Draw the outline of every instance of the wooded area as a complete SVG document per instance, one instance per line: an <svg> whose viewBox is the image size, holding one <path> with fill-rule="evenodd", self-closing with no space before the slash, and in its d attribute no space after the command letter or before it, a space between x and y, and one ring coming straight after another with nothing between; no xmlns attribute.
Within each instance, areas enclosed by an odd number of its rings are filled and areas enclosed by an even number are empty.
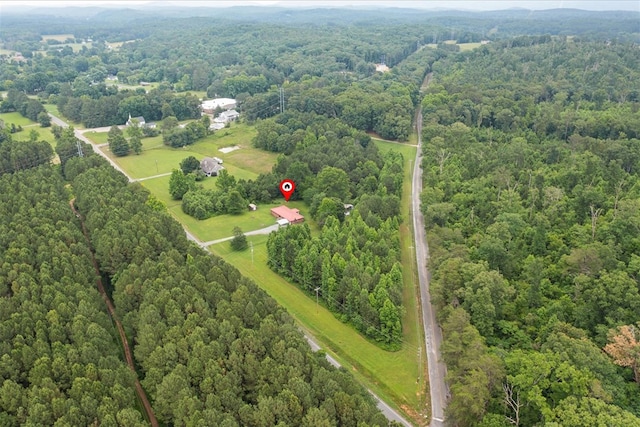
<svg viewBox="0 0 640 427"><path fill-rule="evenodd" d="M588 419L613 425L640 425L640 400L632 369L620 369L614 365L634 367L629 351L638 347L632 332L616 339L617 326L635 324L640 315L639 224L640 94L638 87L640 57L637 46L607 42L576 42L553 38L523 37L447 58L434 65L434 79L423 100L424 122L424 189L422 200L431 251L432 297L438 308L444 331L443 355L447 364L452 395L448 415L458 425L492 425L540 425L554 421L564 426L589 424Z"/></svg>

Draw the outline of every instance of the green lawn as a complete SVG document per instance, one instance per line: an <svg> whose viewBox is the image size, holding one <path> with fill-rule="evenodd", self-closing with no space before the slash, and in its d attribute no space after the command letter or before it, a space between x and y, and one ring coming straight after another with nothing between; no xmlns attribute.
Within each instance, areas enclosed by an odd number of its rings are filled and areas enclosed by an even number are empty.
<svg viewBox="0 0 640 427"><path fill-rule="evenodd" d="M84 135L95 143L98 144L103 144L108 142L107 140L108 136L108 132L96 132L90 131L92 132L85 132Z"/></svg>
<svg viewBox="0 0 640 427"><path fill-rule="evenodd" d="M57 105L53 104L43 104L46 111L52 114L57 117L62 119L63 118L59 110L58 109ZM63 119L66 121L69 121L65 119Z"/></svg>
<svg viewBox="0 0 640 427"><path fill-rule="evenodd" d="M405 146L378 140L373 140L382 153L392 150L401 152L404 158L404 177L401 210L401 215L404 221L400 226L400 234L401 256L403 268L403 304L405 311L403 318L403 338L406 345L417 349L412 363L421 368L418 387L416 396L418 405L412 409L417 409L430 417L430 403L428 389L428 375L426 359L424 352L424 340L418 307L417 272L413 247L414 245L412 230L411 209L411 186L412 170L417 147ZM417 138L413 134L408 143L415 144Z"/></svg>
<svg viewBox="0 0 640 427"><path fill-rule="evenodd" d="M43 35L41 36L43 41L50 40L55 40L60 42L64 42L68 39L75 39L75 36L72 34L54 34L50 35Z"/></svg>
<svg viewBox="0 0 640 427"><path fill-rule="evenodd" d="M37 140L42 140L48 142L55 150L56 143L55 138L51 131L51 127L43 128L38 125L33 127L24 128L24 130L16 133L12 135L12 138L17 141L18 140L29 140L31 130L37 131L39 135Z"/></svg>
<svg viewBox="0 0 640 427"><path fill-rule="evenodd" d="M275 219L270 213L270 209L285 203L282 199L270 204L259 205L256 212L247 211L240 215L220 215L204 220L198 220L186 214L182 210L180 201L173 200L169 193L169 175L139 182L146 188L158 199L166 205L170 213L193 234L202 241L209 241L232 236L234 227L238 226L245 232L267 227L275 224ZM308 208L300 201L286 202L289 207L298 208L305 217L310 218ZM215 176L198 183L206 188L215 188ZM317 225L312 221L307 221L313 233L317 233L319 230Z"/></svg>
<svg viewBox="0 0 640 427"><path fill-rule="evenodd" d="M472 50L477 48L481 46L481 43L477 42L479 43L462 43L457 45L459 46L461 52Z"/></svg>
<svg viewBox="0 0 640 427"><path fill-rule="evenodd" d="M252 147L251 141L255 134L255 129L246 125L240 124L222 130L201 140L190 146L179 148L173 148L163 145L161 136L143 139L143 152L139 155L131 154L124 157L116 157L109 152L108 147L102 147L103 151L115 161L135 179L143 178L159 174L168 173L178 168L181 161L188 156L193 156L200 160L205 157L219 157L224 161L224 165L230 174L239 179L256 179L259 173L269 172L277 158L277 154L263 151ZM88 132L84 135L98 144L107 143L108 132ZM240 149L227 153L217 151L221 148L238 145Z"/></svg>
<svg viewBox="0 0 640 427"><path fill-rule="evenodd" d="M17 126L23 126L31 125L36 123L16 112L11 112L9 113L4 113L0 114L0 119L4 121L5 125L9 125L13 123Z"/></svg>

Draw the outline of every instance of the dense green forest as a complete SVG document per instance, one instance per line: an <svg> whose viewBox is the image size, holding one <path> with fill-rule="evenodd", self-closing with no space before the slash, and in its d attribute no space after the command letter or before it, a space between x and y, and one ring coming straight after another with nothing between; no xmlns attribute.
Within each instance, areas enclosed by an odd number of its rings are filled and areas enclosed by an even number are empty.
<svg viewBox="0 0 640 427"><path fill-rule="evenodd" d="M443 59L433 66L434 79L422 102L424 117L424 191L421 197L431 250L432 298L439 309L445 340L442 348L452 395L448 411L451 422L458 426L485 425L619 425L640 425L637 345L632 331L640 316L639 208L640 110L640 53L637 46L607 42L570 41L556 38L523 37Z"/></svg>
<svg viewBox="0 0 640 427"><path fill-rule="evenodd" d="M99 419L101 425L143 425L143 419L137 408L133 385L134 375L121 359L120 348L104 304L95 286L96 275L91 262L91 254L69 205L69 191L58 171L47 165L14 173L4 173L0 178L0 203L3 213L0 219L0 266L0 424L9 426L34 425L88 425Z"/></svg>

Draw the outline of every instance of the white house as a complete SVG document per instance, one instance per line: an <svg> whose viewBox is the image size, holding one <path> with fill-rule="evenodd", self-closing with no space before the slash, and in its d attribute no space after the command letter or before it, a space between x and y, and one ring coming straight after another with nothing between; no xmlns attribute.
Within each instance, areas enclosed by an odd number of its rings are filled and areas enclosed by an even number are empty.
<svg viewBox="0 0 640 427"><path fill-rule="evenodd" d="M234 121L239 117L239 113L236 110L232 109L231 110L225 111L219 114L217 118L214 119L214 122L221 123L228 123Z"/></svg>
<svg viewBox="0 0 640 427"><path fill-rule="evenodd" d="M213 115L218 108L225 110L230 110L236 108L237 104L235 99L225 98L217 98L210 100L206 100L202 102L201 107L203 113Z"/></svg>

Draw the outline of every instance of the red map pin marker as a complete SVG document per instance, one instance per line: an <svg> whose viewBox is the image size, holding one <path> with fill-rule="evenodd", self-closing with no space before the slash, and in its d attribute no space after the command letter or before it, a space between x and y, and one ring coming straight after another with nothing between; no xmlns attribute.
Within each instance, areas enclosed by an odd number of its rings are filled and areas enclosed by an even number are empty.
<svg viewBox="0 0 640 427"><path fill-rule="evenodd" d="M281 192L283 195L286 201L290 201L289 200L295 189L295 182L289 179L285 179L283 180L282 180L279 187Z"/></svg>

